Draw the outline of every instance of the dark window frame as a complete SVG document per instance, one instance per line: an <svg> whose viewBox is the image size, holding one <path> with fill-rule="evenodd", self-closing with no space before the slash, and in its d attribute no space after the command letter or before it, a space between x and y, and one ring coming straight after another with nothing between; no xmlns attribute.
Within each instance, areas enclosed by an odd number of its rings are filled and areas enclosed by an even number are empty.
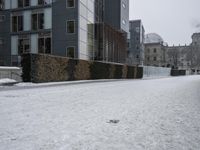
<svg viewBox="0 0 200 150"><path fill-rule="evenodd" d="M69 8L75 8L75 0L66 0L66 7Z"/></svg>
<svg viewBox="0 0 200 150"><path fill-rule="evenodd" d="M42 30L45 29L45 17L43 12L39 12L37 13L33 13L31 16L31 29L34 31L38 30Z"/></svg>
<svg viewBox="0 0 200 150"><path fill-rule="evenodd" d="M13 15L12 18L12 32L19 32L24 30L24 16L22 15Z"/></svg>
<svg viewBox="0 0 200 150"><path fill-rule="evenodd" d="M50 35L48 36L39 36L38 39L38 53L47 54L51 54L52 50L52 44L51 39L52 39Z"/></svg>
<svg viewBox="0 0 200 150"><path fill-rule="evenodd" d="M66 56L70 58L75 58L75 47L73 46L69 46L68 48L67 46L66 52ZM73 51L73 52L72 53L72 51Z"/></svg>
<svg viewBox="0 0 200 150"><path fill-rule="evenodd" d="M21 54L30 52L31 46L31 39L29 38L19 38L18 41L18 54L21 55ZM28 41L28 43L26 46L25 41ZM20 47L21 45L22 47L23 48Z"/></svg>
<svg viewBox="0 0 200 150"><path fill-rule="evenodd" d="M66 29L68 34L74 34L75 32L75 27L76 25L75 20L67 20L66 27L67 25ZM71 27L71 25L72 25L72 26Z"/></svg>
<svg viewBox="0 0 200 150"><path fill-rule="evenodd" d="M18 8L20 8L29 7L31 4L30 0L18 0Z"/></svg>

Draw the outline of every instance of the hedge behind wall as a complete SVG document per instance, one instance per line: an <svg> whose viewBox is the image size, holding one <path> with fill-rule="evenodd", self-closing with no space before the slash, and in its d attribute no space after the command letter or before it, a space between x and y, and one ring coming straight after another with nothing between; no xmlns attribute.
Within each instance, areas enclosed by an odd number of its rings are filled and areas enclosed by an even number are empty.
<svg viewBox="0 0 200 150"><path fill-rule="evenodd" d="M143 76L143 68L141 67L129 66L121 64L116 64L99 62L95 61L88 61L75 59L71 59L64 57L55 56L42 54L24 54L22 57L22 67L23 72L22 77L24 82L32 82L37 83L48 82L63 81L82 80L105 79L127 79L125 78L131 79L142 78Z"/></svg>

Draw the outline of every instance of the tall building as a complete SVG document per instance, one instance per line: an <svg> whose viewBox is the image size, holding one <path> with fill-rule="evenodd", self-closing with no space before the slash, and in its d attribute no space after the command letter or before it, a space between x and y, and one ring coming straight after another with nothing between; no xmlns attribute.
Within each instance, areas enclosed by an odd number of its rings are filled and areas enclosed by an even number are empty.
<svg viewBox="0 0 200 150"><path fill-rule="evenodd" d="M128 58L128 63L130 64L139 65L143 65L144 61L144 37L145 31L141 20L133 20L129 22L129 31L130 37L129 41Z"/></svg>
<svg viewBox="0 0 200 150"><path fill-rule="evenodd" d="M110 47L110 41L113 45L118 42L112 38L112 40L106 40L105 34L102 38L104 44L101 44L100 38L97 38L100 30L97 30L97 24L106 24L107 29L109 25L113 29L112 34L117 34L120 40L123 39L120 29L125 29L125 27L121 25L119 30L112 22L115 19L121 23L121 15L112 20L111 22L105 23L106 10L108 3L107 1L113 2L113 5L118 5L122 4L121 1L117 3L111 0L0 0L0 65L16 65L20 60L20 55L25 52L38 53L43 53L82 59L89 60L97 58L97 50L104 54L101 60L122 62L124 56L118 55L117 59L112 58L108 60L108 50L104 49ZM120 52L126 51L124 47L116 49ZM121 14L122 10L118 10L112 9Z"/></svg>

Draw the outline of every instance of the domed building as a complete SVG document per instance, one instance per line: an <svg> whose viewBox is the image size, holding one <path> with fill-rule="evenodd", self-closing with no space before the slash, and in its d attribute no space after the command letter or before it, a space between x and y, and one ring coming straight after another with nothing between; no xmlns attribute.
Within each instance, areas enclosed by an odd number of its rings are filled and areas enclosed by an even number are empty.
<svg viewBox="0 0 200 150"><path fill-rule="evenodd" d="M148 33L150 34L146 34L145 37L145 42L146 44L153 43L163 43L164 42L163 38L159 35L155 33Z"/></svg>
<svg viewBox="0 0 200 150"><path fill-rule="evenodd" d="M165 44L163 38L159 35L155 33L150 33L145 35L145 59L144 63L147 67L148 66L165 67L166 66L166 62L165 57L166 51L165 46L167 46L166 42Z"/></svg>

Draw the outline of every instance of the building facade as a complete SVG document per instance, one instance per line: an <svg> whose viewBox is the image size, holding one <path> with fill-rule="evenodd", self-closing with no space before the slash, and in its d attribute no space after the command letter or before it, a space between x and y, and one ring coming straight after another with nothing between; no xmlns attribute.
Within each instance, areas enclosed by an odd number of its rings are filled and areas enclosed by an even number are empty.
<svg viewBox="0 0 200 150"><path fill-rule="evenodd" d="M129 32L129 0L104 0L104 21L107 25L108 24L118 30L121 30L127 33Z"/></svg>
<svg viewBox="0 0 200 150"><path fill-rule="evenodd" d="M144 63L144 37L145 31L141 20L134 20L129 22L129 30L130 38L128 44L129 45L128 52L128 60L127 58L128 64L137 65L143 65Z"/></svg>
<svg viewBox="0 0 200 150"><path fill-rule="evenodd" d="M0 0L0 61L0 65L17 65L20 61L20 55L27 52L34 53L43 53L61 56L65 56L75 58L87 60L92 60L96 58L96 54L97 48L96 44L100 44L96 35L96 31L98 31L95 24L100 22L103 23L105 22L106 8L109 2L102 0ZM115 29L114 24L109 24L118 35L121 35L120 29ZM115 5L121 4L121 0L119 3L114 2L113 4ZM120 51L127 51L124 49L117 49ZM103 51L103 49L98 49L99 51ZM114 10L121 12L121 10ZM109 59L105 59L106 62ZM115 18L116 20L119 18ZM121 23L122 21L118 21ZM122 28L124 27L120 26Z"/></svg>
<svg viewBox="0 0 200 150"><path fill-rule="evenodd" d="M166 65L166 45L165 45L163 40L161 36L155 33L150 33L145 36L145 58L144 65L148 66L165 67Z"/></svg>
<svg viewBox="0 0 200 150"><path fill-rule="evenodd" d="M162 37L157 34L153 33L154 34L147 34L145 38L145 65L150 66L168 67L176 69L181 69L190 70L194 72L200 70L200 33L194 33L192 36L192 43L189 45L168 46L168 45L164 43Z"/></svg>
<svg viewBox="0 0 200 150"><path fill-rule="evenodd" d="M184 46L178 45L180 46L167 46L166 49L166 61L167 67L173 68L176 69L187 69L187 70L191 68L191 64L189 60L188 59L188 55L187 55L189 52L191 48L190 45L182 45Z"/></svg>

